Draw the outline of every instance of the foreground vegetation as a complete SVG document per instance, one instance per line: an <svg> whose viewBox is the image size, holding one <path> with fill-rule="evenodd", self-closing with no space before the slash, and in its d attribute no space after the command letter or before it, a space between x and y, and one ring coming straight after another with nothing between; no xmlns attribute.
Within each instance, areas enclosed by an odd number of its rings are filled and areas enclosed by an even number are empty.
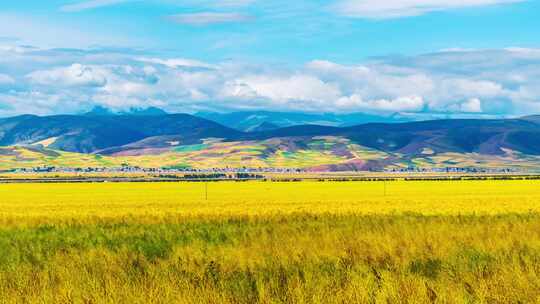
<svg viewBox="0 0 540 304"><path fill-rule="evenodd" d="M207 200L204 183L145 184L30 184L0 185L0 302L5 303L340 303L532 303L540 301L540 181L446 181L442 182L393 182L295 183L250 182L246 183L209 183Z"/></svg>

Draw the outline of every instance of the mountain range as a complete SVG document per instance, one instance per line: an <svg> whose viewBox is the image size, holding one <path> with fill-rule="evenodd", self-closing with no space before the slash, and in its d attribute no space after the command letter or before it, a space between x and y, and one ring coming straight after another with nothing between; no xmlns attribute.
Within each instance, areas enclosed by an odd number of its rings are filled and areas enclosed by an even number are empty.
<svg viewBox="0 0 540 304"><path fill-rule="evenodd" d="M199 112L194 114L196 116L211 120L238 130L250 132L251 131L260 131L307 124L340 127L344 127L376 122L381 123L387 123L406 122L412 120L398 113L386 116L376 115L361 113L340 114L328 113L317 114L313 113L289 112L253 111L244 111L242 112L223 113L209 112Z"/></svg>
<svg viewBox="0 0 540 304"><path fill-rule="evenodd" d="M281 120L275 112L247 112L224 114L204 114L207 118L186 114L168 114L157 109L146 109L129 113L111 113L107 111L96 111L79 115L64 115L46 116L24 115L0 119L0 146L39 147L49 150L110 156L156 155L172 151L181 152L203 151L217 143L231 143L262 147L261 153L256 153L251 149L255 156L264 159L281 152L293 153L316 151L322 155L344 157L344 162L360 158L350 147L361 147L372 152L383 153L386 160L401 158L411 160L418 157L429 158L450 153L473 154L495 157L515 156L532 157L540 156L540 115L513 119L494 119L488 120L472 119L437 120L413 122L388 122L364 123L350 126L360 114L343 115L286 113ZM197 156L202 158L215 156L210 150ZM295 124L303 122L312 122L311 118L325 124ZM232 149L229 156L245 150ZM218 115L220 123L209 119ZM329 164L313 162L313 166ZM244 123L253 119L253 124ZM328 147L325 151L325 140ZM376 167L381 167L380 161Z"/></svg>

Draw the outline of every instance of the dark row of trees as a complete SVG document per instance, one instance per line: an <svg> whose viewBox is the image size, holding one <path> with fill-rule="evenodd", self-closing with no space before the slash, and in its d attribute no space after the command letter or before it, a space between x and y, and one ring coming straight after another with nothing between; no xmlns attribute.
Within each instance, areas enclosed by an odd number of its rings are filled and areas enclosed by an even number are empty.
<svg viewBox="0 0 540 304"><path fill-rule="evenodd" d="M183 180L224 180L228 179L233 180L245 180L262 179L266 179L263 175L247 173L236 173L232 174L218 173L209 173L205 174L186 174L182 176L174 175L161 175L158 177L163 178Z"/></svg>

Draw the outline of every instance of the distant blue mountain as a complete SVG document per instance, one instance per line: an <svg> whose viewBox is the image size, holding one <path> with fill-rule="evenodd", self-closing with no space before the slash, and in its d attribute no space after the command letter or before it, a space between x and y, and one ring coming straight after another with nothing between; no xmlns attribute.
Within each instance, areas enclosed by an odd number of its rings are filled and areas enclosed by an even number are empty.
<svg viewBox="0 0 540 304"><path fill-rule="evenodd" d="M192 144L199 143L202 138L240 138L244 133L226 127L214 122L187 114L171 114L158 116L146 115L119 115L104 113L105 115L65 115L45 116L25 115L8 118L0 119L0 146L19 145L29 145L50 138L56 138L55 142L49 147L55 149L67 151L90 153L105 149L122 146L152 137L167 136L175 135L177 140L185 144Z"/></svg>
<svg viewBox="0 0 540 304"><path fill-rule="evenodd" d="M368 123L393 123L410 121L413 120L396 114L388 116L383 116L360 113L338 114L329 113L317 114L312 113L290 112L252 111L246 111L244 112L218 113L214 112L200 112L195 114L196 116L214 121L238 130L245 131L261 130L257 128L262 125L267 127L272 124L276 128L288 127L298 125L305 125L307 124L340 127L344 127Z"/></svg>
<svg viewBox="0 0 540 304"><path fill-rule="evenodd" d="M102 106L94 106L91 110L85 113L82 114L85 116L108 116L115 115L117 114L110 109Z"/></svg>
<svg viewBox="0 0 540 304"><path fill-rule="evenodd" d="M170 142L177 142L182 145L197 144L208 138L219 138L225 141L256 141L277 138L292 138L307 139L320 136L337 136L347 138L359 145L399 155L417 155L429 150L435 153L456 152L460 153L469 152L494 155L503 154L509 150L540 156L540 116L532 116L516 119L452 119L397 123L373 123L355 124L356 120L365 116L361 114L354 115L314 114L291 113L281 116L273 112L258 112L229 114L226 121L218 122L188 114L166 114L154 109L129 113L111 113L104 109L97 109L84 115L64 115L46 116L24 115L8 118L0 119L0 146L21 145L30 145L47 139L56 138L50 148L67 151L90 153L113 153L127 149L161 148L170 146ZM247 131L240 131L231 127L254 125ZM280 122L281 125L267 120L269 117ZM253 124L241 123L241 117ZM236 117L236 123L232 120L231 116Z"/></svg>
<svg viewBox="0 0 540 304"><path fill-rule="evenodd" d="M90 111L83 114L83 115L88 116L107 116L122 115L145 116L158 116L167 115L168 113L160 108L154 107L138 108L140 107L133 107L127 110L120 111L116 112L111 109L101 106L94 106Z"/></svg>

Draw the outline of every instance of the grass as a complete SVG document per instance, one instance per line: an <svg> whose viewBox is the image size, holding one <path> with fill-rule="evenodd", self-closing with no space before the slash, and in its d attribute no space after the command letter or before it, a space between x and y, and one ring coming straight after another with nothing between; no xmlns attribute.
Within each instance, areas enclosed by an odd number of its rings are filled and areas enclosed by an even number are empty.
<svg viewBox="0 0 540 304"><path fill-rule="evenodd" d="M198 145L193 145L181 146L174 149L177 152L194 152L203 150L208 148L210 146L206 144L196 144Z"/></svg>
<svg viewBox="0 0 540 304"><path fill-rule="evenodd" d="M540 181L501 181L407 182L387 182L385 195L383 182L309 182L287 183L255 182L210 183L207 201L204 183L9 184L0 187L0 303L534 303L540 301Z"/></svg>

